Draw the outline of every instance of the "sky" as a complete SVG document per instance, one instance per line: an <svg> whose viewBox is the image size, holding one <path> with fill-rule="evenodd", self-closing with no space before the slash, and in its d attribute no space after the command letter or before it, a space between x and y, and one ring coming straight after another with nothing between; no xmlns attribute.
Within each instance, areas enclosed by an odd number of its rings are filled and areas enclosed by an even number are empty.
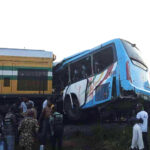
<svg viewBox="0 0 150 150"><path fill-rule="evenodd" d="M144 59L150 68L150 5L149 0L0 0L0 47L11 48L39 49L47 50L48 51L52 51L57 57L56 61L60 61L64 58L87 49L89 49L115 38L120 38L125 39L131 42L136 44L141 51Z"/></svg>

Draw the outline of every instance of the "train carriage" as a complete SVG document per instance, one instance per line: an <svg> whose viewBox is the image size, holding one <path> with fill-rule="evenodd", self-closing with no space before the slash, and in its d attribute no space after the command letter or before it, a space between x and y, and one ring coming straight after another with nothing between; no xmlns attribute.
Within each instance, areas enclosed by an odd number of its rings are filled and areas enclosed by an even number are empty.
<svg viewBox="0 0 150 150"><path fill-rule="evenodd" d="M30 96L35 97L33 96L39 97L43 95L48 95L52 94L52 65L54 58L54 56L52 52L41 50L20 49L2 48L0 48L0 96L1 101L8 98L24 96Z"/></svg>

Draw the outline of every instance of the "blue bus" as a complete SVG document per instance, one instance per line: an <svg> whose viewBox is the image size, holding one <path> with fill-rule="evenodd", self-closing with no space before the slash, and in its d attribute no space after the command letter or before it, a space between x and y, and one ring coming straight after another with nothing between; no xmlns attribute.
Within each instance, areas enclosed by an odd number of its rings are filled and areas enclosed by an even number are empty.
<svg viewBox="0 0 150 150"><path fill-rule="evenodd" d="M139 97L149 101L150 91L150 83L149 78L148 67L145 63L141 56L141 52L136 46L136 45L122 39L115 39L100 45L96 47L82 52L66 58L55 66L53 71L54 75L54 81L55 91L58 93L62 93L63 105L64 111L70 118L74 119L79 116L79 112L83 110L99 106L108 102L111 102L115 100L130 99L135 99Z"/></svg>

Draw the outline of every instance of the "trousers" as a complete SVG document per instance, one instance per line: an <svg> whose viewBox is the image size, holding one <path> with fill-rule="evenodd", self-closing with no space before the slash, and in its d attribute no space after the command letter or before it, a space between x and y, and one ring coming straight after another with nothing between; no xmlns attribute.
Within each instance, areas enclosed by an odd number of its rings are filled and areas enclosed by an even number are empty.
<svg viewBox="0 0 150 150"><path fill-rule="evenodd" d="M58 136L54 135L53 137L52 135L52 150L56 150L56 145L58 148L58 150L62 150L62 136Z"/></svg>
<svg viewBox="0 0 150 150"><path fill-rule="evenodd" d="M6 135L5 137L7 150L14 150L15 144L15 136L13 135Z"/></svg>
<svg viewBox="0 0 150 150"><path fill-rule="evenodd" d="M42 125L42 130L40 136L40 143L43 145L47 144L46 143L47 137L49 134L51 138L50 127L49 119L44 119Z"/></svg>
<svg viewBox="0 0 150 150"><path fill-rule="evenodd" d="M142 134L143 136L144 148L144 150L149 150L148 137L148 133L147 132L143 132Z"/></svg>

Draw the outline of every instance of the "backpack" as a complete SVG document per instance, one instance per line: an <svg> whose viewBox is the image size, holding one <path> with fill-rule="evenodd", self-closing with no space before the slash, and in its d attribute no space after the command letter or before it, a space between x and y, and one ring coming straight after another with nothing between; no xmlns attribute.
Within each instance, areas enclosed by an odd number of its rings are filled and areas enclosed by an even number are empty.
<svg viewBox="0 0 150 150"><path fill-rule="evenodd" d="M59 134L63 132L63 115L59 113L55 113L52 115L53 119L53 124L52 122L53 129L55 134Z"/></svg>
<svg viewBox="0 0 150 150"><path fill-rule="evenodd" d="M15 124L13 120L14 115L12 113L8 113L8 115L7 113L4 119L4 130L5 134L10 134L14 133L15 128Z"/></svg>
<svg viewBox="0 0 150 150"><path fill-rule="evenodd" d="M4 123L6 126L9 125L13 125L12 114L10 112L8 115L7 113L4 119Z"/></svg>

